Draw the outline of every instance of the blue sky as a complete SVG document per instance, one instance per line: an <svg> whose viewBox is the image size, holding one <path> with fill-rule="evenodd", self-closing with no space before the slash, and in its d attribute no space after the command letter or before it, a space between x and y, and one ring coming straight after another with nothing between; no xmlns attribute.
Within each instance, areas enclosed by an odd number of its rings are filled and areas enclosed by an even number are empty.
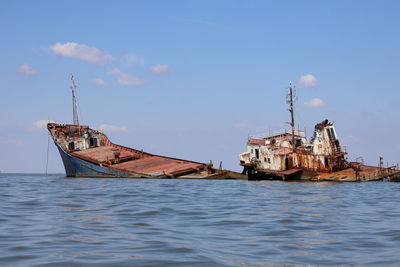
<svg viewBox="0 0 400 267"><path fill-rule="evenodd" d="M400 162L400 145L396 138L400 130L399 116L400 28L400 1L304 1L3 1L0 11L0 69L1 77L0 124L0 169L4 172L43 172L45 168L48 136L40 121L50 119L59 123L72 122L70 75L75 75L78 88L81 122L95 128L103 128L113 142L159 154L206 162L212 160L217 167L221 160L224 168L239 170L238 154L245 151L245 144L249 135L258 135L285 128L289 117L285 101L285 89L290 81L297 85L296 124L311 134L314 124L325 119L334 121L343 146L347 147L350 161L362 155L366 163L377 164L379 156L384 156L385 162L394 163ZM64 172L61 160L53 144L50 144L49 172Z"/></svg>

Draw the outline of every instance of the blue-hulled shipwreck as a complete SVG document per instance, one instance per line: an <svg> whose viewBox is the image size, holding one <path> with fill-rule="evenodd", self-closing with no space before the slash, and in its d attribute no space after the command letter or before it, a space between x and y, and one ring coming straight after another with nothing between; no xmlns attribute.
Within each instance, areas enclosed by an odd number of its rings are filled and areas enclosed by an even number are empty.
<svg viewBox="0 0 400 267"><path fill-rule="evenodd" d="M227 170L213 168L212 163L203 163L180 159L156 155L112 143L104 133L79 124L76 96L76 85L72 75L71 79L72 81L73 117L74 124L64 124L48 123L47 128L60 154L68 177L119 177L142 178L186 178L209 179L226 179L247 178L242 174Z"/></svg>

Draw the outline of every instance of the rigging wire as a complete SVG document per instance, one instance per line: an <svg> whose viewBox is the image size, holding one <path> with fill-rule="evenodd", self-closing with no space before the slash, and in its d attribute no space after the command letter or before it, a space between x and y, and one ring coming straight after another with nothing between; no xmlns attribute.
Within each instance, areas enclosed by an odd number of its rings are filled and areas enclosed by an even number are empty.
<svg viewBox="0 0 400 267"><path fill-rule="evenodd" d="M47 131L48 132L47 145L47 151L46 162L45 175L47 178L48 174L48 168L49 156L50 140L50 133L51 132ZM48 122L49 124L50 120L48 117Z"/></svg>

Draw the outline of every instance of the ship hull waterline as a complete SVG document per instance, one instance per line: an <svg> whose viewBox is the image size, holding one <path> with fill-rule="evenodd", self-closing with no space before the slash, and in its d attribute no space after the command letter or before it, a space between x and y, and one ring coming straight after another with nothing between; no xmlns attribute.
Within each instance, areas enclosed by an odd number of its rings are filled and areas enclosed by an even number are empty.
<svg viewBox="0 0 400 267"><path fill-rule="evenodd" d="M86 161L71 155L65 151L63 149L57 142L54 142L60 154L65 170L67 177L74 178L149 178L160 179L171 178L162 175L158 176L151 175L147 175L142 173L128 172L123 171L100 166ZM180 177L176 177L176 179L247 179L247 176L235 172L224 170L205 177L200 177L196 176L186 175Z"/></svg>

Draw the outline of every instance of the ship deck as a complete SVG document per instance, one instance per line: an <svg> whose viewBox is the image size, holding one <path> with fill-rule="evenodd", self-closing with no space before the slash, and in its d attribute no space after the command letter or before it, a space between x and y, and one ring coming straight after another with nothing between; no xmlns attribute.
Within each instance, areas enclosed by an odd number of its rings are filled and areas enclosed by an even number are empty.
<svg viewBox="0 0 400 267"><path fill-rule="evenodd" d="M257 173L256 175L248 178L258 180L275 178L282 180L287 180L320 181L348 182L369 181L377 181L385 179L389 179L391 181L400 181L400 170L393 168L395 167L388 168L371 166L359 164L353 168L349 167L342 170L326 172L320 171L313 171L302 169L292 169L281 171L275 171L267 169L256 169ZM241 164L242 166L249 167L255 166L248 164Z"/></svg>
<svg viewBox="0 0 400 267"><path fill-rule="evenodd" d="M319 173L313 180L334 181L376 181L381 180L385 178L396 178L400 175L400 171L389 168L381 168L373 166L364 165L360 165L357 171L352 168L347 168L343 170L332 172L323 173Z"/></svg>
<svg viewBox="0 0 400 267"><path fill-rule="evenodd" d="M206 164L166 157L153 155L132 149L129 149L115 145L103 146L91 148L79 151L72 152L71 155L93 163L119 170L129 172L140 173L152 176L159 176L174 177L178 175L183 175L187 173L195 172L200 170L207 166Z"/></svg>
<svg viewBox="0 0 400 267"><path fill-rule="evenodd" d="M173 176L187 172L192 172L196 170L199 170L206 165L187 161L179 160L157 156L151 156L145 158L129 161L113 165L114 168L122 170L143 173L148 173L156 175L163 174L166 176Z"/></svg>

